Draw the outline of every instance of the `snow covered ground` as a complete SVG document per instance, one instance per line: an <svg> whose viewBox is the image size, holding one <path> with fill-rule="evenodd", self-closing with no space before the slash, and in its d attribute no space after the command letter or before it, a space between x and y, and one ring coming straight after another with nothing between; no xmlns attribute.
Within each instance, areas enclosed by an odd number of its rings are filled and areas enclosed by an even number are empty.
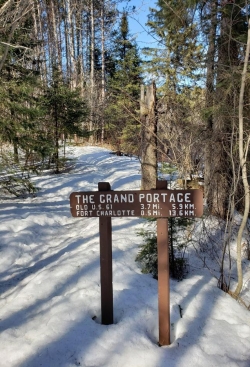
<svg viewBox="0 0 250 367"><path fill-rule="evenodd" d="M78 159L75 168L69 173L36 177L34 181L40 190L36 197L21 199L0 199L0 229L1 233L0 252L0 367L70 367L75 366L98 367L184 367L250 366L250 312L216 287L216 279L193 257L188 277L180 282L171 280L171 346L158 347L158 300L157 281L150 276L142 274L135 260L141 238L135 234L144 225L141 218L112 218L113 234L113 258L114 324L106 326L100 324L100 282L98 218L73 218L70 213L69 196L72 191L97 191L98 181L108 181L114 190L137 190L140 186L140 163L134 158L113 156L105 148L89 147L71 147L68 154Z"/></svg>

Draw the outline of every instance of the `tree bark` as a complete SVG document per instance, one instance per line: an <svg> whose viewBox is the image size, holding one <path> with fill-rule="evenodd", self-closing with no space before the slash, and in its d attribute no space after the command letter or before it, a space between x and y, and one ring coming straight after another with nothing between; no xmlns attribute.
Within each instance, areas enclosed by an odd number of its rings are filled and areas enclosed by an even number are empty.
<svg viewBox="0 0 250 367"><path fill-rule="evenodd" d="M91 0L90 8L91 18L91 33L90 38L91 36L90 43L90 99L91 97L90 104L90 115L89 132L93 131L94 125L94 86L95 88L94 71L95 51L95 29L94 8L94 0ZM93 134L91 134L89 140L90 143L92 144L94 140Z"/></svg>
<svg viewBox="0 0 250 367"><path fill-rule="evenodd" d="M104 140L104 114L105 94L105 39L104 20L105 4L105 0L102 0L101 11L101 54L102 60L101 79L101 100L102 104L101 115L101 143L103 146Z"/></svg>
<svg viewBox="0 0 250 367"><path fill-rule="evenodd" d="M211 86L212 78L214 78L214 74L208 74L209 79L207 81L208 94L213 100L207 101L207 113L210 114L208 121L208 138L206 150L206 158L205 191L207 203L210 214L226 219L230 208L230 198L232 193L235 189L235 184L233 179L232 164L232 157L230 157L230 153L233 135L232 134L236 106L235 105L234 97L235 93L233 80L232 76L238 61L236 48L236 41L231 37L232 23L231 14L222 11L218 16L215 12L213 16L217 16L220 22L219 26L220 34L218 41L218 53L213 56L218 57L216 68L216 90L211 94L212 90ZM212 26L210 32L214 32ZM211 111L213 108L213 115Z"/></svg>
<svg viewBox="0 0 250 367"><path fill-rule="evenodd" d="M83 98L84 94L84 81L85 77L84 72L83 49L84 45L83 36L83 29L82 18L83 8L82 4L80 7L79 4L77 9L76 16L76 48L77 52L76 56L77 60L76 62L77 68L76 66L77 72L77 88L79 88L81 92L81 95Z"/></svg>
<svg viewBox="0 0 250 367"><path fill-rule="evenodd" d="M215 70L215 61L216 51L215 44L216 40L217 20L217 11L218 5L216 1L213 6L210 1L211 25L209 29L208 45L207 60L206 88L206 109L208 110L206 138L205 155L205 171L204 180L205 192L204 192L208 202L210 202L210 195L212 188L212 179L211 175L212 161L212 155L211 142L213 126L213 120L212 109L214 105L214 92Z"/></svg>
<svg viewBox="0 0 250 367"><path fill-rule="evenodd" d="M247 175L246 159L248 152L250 139L249 136L244 144L244 98L246 81L247 77L247 73L250 51L250 20L248 20L248 33L247 46L245 54L244 64L241 81L241 85L239 103L239 152L240 166L242 175L242 179L244 188L244 212L241 223L238 233L237 238L237 269L238 283L233 295L237 298L241 292L243 284L242 263L241 250L242 252L242 238L244 229L245 229L248 218L250 206L250 197L248 180Z"/></svg>
<svg viewBox="0 0 250 367"><path fill-rule="evenodd" d="M152 189L156 187L157 171L157 125L156 102L156 88L155 83L153 83L146 87L146 94L145 92L145 88L142 84L141 89L140 114L141 116L141 170L142 174L141 183L141 190L147 190Z"/></svg>
<svg viewBox="0 0 250 367"><path fill-rule="evenodd" d="M72 17L72 4L70 0L65 0L66 14L66 28L67 48L68 54L67 56L69 61L68 62L68 67L69 67L68 71L68 75L70 86L73 91L76 87L76 79L74 49L74 35Z"/></svg>

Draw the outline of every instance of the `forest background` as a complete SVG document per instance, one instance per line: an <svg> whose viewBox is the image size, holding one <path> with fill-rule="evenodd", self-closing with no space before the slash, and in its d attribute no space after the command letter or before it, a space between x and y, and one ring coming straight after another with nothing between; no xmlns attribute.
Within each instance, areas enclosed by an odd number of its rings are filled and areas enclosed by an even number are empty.
<svg viewBox="0 0 250 367"><path fill-rule="evenodd" d="M134 154L142 160L142 187L151 187L158 174L157 169L159 160L176 169L184 187L191 183L192 187L199 187L202 180L207 214L221 219L224 230L218 257L221 269L221 276L218 282L219 287L237 299L240 295L243 280L242 261L243 249L250 260L250 241L242 243L243 232L248 229L249 203L249 131L250 125L249 102L250 92L249 65L250 31L249 19L250 7L248 0L200 0L175 1L159 0L149 10L146 27L155 41L152 47L138 47L135 36L130 32L129 19L138 17L138 12L145 2L139 0L136 8L128 2L124 9L121 2L113 0L59 0L0 0L0 7L0 123L2 188L18 195L20 186L29 191L36 191L29 179L30 172L37 172L41 169L51 167L58 173L65 168L66 156L59 156L60 148L69 142L109 145L120 154ZM242 221L238 228L237 251L238 284L236 289L230 290L230 240L233 228L235 209L242 214ZM226 273L225 264L229 264Z"/></svg>

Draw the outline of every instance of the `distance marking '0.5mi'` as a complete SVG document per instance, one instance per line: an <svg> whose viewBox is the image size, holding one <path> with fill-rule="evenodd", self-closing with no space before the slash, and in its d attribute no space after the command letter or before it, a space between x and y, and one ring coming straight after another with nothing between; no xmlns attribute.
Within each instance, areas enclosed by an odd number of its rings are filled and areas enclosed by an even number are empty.
<svg viewBox="0 0 250 367"><path fill-rule="evenodd" d="M140 217L155 217L159 218L176 217L200 217L203 213L203 195L201 190L192 189L190 190L164 190L116 191L80 192L73 192L70 196L70 201L71 213L73 217Z"/></svg>

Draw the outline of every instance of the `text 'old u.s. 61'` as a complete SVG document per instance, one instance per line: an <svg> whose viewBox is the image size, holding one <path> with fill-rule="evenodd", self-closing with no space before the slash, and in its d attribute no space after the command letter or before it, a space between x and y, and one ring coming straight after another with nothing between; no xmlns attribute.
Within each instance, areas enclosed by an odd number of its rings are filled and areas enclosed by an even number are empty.
<svg viewBox="0 0 250 367"><path fill-rule="evenodd" d="M73 192L70 196L70 201L71 213L73 217L132 217L166 217L200 217L203 212L203 196L201 190L165 190L117 191L79 192Z"/></svg>

